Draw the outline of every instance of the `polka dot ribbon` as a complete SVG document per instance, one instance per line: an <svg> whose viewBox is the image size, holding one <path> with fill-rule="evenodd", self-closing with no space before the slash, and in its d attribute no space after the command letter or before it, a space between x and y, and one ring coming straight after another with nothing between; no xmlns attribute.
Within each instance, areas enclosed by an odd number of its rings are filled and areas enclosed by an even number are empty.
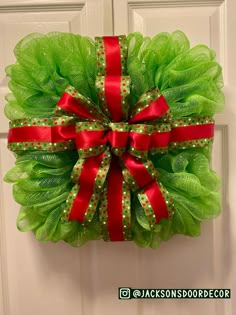
<svg viewBox="0 0 236 315"><path fill-rule="evenodd" d="M62 221L76 220L81 224L87 226L93 220L95 212L98 211L104 239L114 241L132 240L131 229L131 193L137 196L147 218L150 229L162 219L170 218L174 210L174 206L171 196L158 179L158 173L148 154L165 153L172 150L206 146L213 140L214 130L214 120L210 117L195 117L172 120L169 107L164 98L156 88L148 91L141 96L136 104L131 109L129 105L130 85L131 81L127 73L126 61L127 57L127 45L125 36L96 37L98 73L96 81L96 89L99 101L99 106L70 86L66 89L55 108L55 117L24 119L11 121L8 139L8 147L15 152L25 150L41 150L54 151L77 150L79 157L72 171L71 180L74 185L66 201L67 206L62 215Z"/></svg>

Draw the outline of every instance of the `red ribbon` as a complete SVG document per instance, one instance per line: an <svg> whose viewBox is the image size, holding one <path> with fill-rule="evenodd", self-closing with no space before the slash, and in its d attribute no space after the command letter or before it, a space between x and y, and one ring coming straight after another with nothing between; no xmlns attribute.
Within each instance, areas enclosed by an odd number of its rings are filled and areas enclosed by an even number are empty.
<svg viewBox="0 0 236 315"><path fill-rule="evenodd" d="M150 147L153 148L155 148L168 147L170 142L171 136L171 131L166 131L168 132L153 132L151 138L151 143Z"/></svg>
<svg viewBox="0 0 236 315"><path fill-rule="evenodd" d="M107 142L107 137L104 131L84 131L80 132L77 132L76 137L76 145L77 149L82 149L94 147L102 145L105 145Z"/></svg>
<svg viewBox="0 0 236 315"><path fill-rule="evenodd" d="M148 121L152 121L158 118L159 118L169 110L169 107L165 100L165 99L161 94L157 99L150 103L150 105L148 106L143 110L134 115L129 121L131 123L143 122Z"/></svg>
<svg viewBox="0 0 236 315"><path fill-rule="evenodd" d="M146 168L141 161L126 152L121 158L134 179L137 185L144 190L154 211L156 219L156 224L163 218L169 218L168 210L166 204L159 187L157 183L149 173Z"/></svg>
<svg viewBox="0 0 236 315"><path fill-rule="evenodd" d="M50 142L55 143L62 142L75 138L76 133L75 132L75 127L76 126L73 125L69 126L28 126L11 128L9 131L8 136L8 143L21 142Z"/></svg>
<svg viewBox="0 0 236 315"><path fill-rule="evenodd" d="M80 102L80 99L76 99L68 93L66 92L65 91L57 104L58 108L59 107L65 111L74 114L80 118L87 119L97 120L98 118L92 115L87 108L84 107L84 104Z"/></svg>
<svg viewBox="0 0 236 315"><path fill-rule="evenodd" d="M119 40L117 36L104 36L103 39L105 48L106 68L106 75L119 76L123 75L122 74L121 57Z"/></svg>
<svg viewBox="0 0 236 315"><path fill-rule="evenodd" d="M108 132L108 140L112 148L126 148L128 141L130 133L128 132L123 132L115 130L112 130Z"/></svg>
<svg viewBox="0 0 236 315"><path fill-rule="evenodd" d="M212 138L214 135L214 123L209 123L211 124L205 124L190 126L179 126L175 128L172 128L171 133L171 137L170 142L180 142L198 139L207 138Z"/></svg>
<svg viewBox="0 0 236 315"><path fill-rule="evenodd" d="M122 105L121 103L122 99L120 87L121 85L121 77L117 75L117 76L112 75L109 75L105 76L105 98L107 106L112 118L114 122L122 121Z"/></svg>
<svg viewBox="0 0 236 315"><path fill-rule="evenodd" d="M70 214L69 220L76 220L81 223L83 223L84 217L85 214L88 208L89 203L93 194L94 194L94 182L104 156L104 154L97 155L99 156L87 158L83 164L82 170L80 176L78 180L79 189L75 199L74 200L72 208Z"/></svg>
<svg viewBox="0 0 236 315"><path fill-rule="evenodd" d="M138 150L141 150L148 151L150 147L151 137L150 135L138 133L136 132L132 132L131 130L130 135L130 146Z"/></svg>

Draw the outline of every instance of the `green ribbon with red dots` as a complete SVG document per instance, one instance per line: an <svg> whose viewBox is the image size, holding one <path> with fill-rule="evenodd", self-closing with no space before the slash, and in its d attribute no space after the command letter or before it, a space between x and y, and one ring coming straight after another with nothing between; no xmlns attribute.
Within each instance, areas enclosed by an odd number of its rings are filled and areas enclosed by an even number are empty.
<svg viewBox="0 0 236 315"><path fill-rule="evenodd" d="M151 228L161 220L170 218L174 210L174 205L170 195L166 189L158 180L158 173L149 158L149 154L166 153L170 150L181 149L207 145L212 141L214 133L214 120L210 117L196 117L173 120L167 103L162 95L155 88L143 94L131 109L129 105L130 85L130 78L127 74L126 60L127 56L126 36L96 38L98 69L98 75L96 81L96 89L99 101L99 106L70 86L64 92L55 109L55 117L24 119L16 120L11 122L8 138L8 146L12 151L31 150L42 150L53 151L78 150L79 158L74 167L71 176L71 181L75 184L67 199L67 206L62 217L64 221L75 220L84 225L90 224L97 209L105 240L120 241L132 239L131 230L131 192L137 195Z"/></svg>

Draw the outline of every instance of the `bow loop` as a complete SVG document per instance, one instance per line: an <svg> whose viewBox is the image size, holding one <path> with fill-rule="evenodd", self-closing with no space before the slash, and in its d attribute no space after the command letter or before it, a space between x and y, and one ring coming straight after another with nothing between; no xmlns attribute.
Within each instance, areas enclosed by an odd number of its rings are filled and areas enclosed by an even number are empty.
<svg viewBox="0 0 236 315"><path fill-rule="evenodd" d="M150 159L146 160L140 159L126 152L121 156L121 160L123 163L123 173L124 179L129 185L133 191L138 191L146 186L147 186L154 181L157 180L158 174L157 170L156 170L151 161Z"/></svg>
<svg viewBox="0 0 236 315"><path fill-rule="evenodd" d="M107 118L96 104L94 104L92 100L78 92L74 87L69 85L65 91L62 95L55 109L55 114L59 115L63 114L68 115L74 115L81 120L86 120L95 121L99 120L102 121L107 120Z"/></svg>
<svg viewBox="0 0 236 315"><path fill-rule="evenodd" d="M154 121L161 118L163 120L161 121L166 121L171 118L168 105L164 98L157 89L153 89L146 92L140 97L138 101L134 106L132 110L131 115L129 122L132 123L147 122Z"/></svg>

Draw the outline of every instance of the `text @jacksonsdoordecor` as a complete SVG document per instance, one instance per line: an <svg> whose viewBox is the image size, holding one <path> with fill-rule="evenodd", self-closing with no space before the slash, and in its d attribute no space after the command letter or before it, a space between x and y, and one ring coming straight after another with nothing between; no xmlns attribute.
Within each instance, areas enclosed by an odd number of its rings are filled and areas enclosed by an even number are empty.
<svg viewBox="0 0 236 315"><path fill-rule="evenodd" d="M126 287L119 287L118 290L118 298L123 300L136 299L230 299L231 295L231 290L223 288L213 289L149 289L145 288L141 289L137 289Z"/></svg>

